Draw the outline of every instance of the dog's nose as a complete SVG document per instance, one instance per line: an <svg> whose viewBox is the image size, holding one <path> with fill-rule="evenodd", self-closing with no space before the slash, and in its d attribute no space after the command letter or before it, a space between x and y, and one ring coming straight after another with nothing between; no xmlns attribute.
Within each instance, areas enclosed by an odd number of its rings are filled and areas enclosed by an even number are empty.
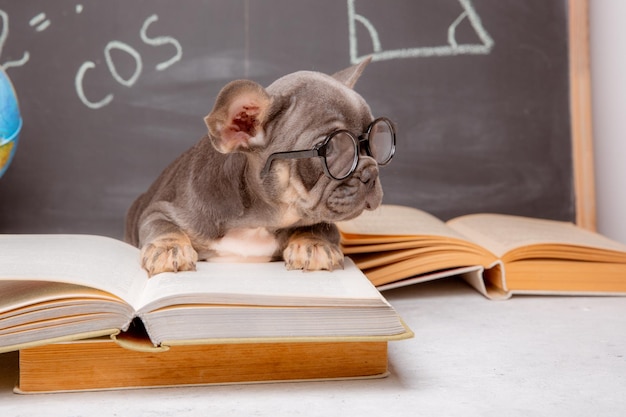
<svg viewBox="0 0 626 417"><path fill-rule="evenodd" d="M359 177L361 182L366 185L370 187L374 186L376 179L378 175L378 168L375 166L370 165L370 166L364 168L361 173Z"/></svg>

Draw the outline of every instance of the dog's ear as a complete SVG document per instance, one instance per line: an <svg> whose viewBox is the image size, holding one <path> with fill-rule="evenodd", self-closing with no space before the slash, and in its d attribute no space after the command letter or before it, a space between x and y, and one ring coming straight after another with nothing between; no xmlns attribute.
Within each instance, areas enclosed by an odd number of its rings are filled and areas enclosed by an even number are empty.
<svg viewBox="0 0 626 417"><path fill-rule="evenodd" d="M263 127L271 99L263 87L253 81L245 80L239 80L228 83L219 93L212 111L204 119L208 129L213 146L221 153L227 153L245 150L265 145L265 138Z"/></svg>
<svg viewBox="0 0 626 417"><path fill-rule="evenodd" d="M348 87L352 89L361 75L366 66L371 62L372 58L373 57L369 56L363 60L359 63L338 72L332 75L332 77L341 82Z"/></svg>

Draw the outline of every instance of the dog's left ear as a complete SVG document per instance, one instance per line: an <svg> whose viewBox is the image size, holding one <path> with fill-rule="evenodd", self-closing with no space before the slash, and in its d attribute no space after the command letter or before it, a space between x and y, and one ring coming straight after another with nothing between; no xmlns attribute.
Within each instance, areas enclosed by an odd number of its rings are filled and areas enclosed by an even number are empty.
<svg viewBox="0 0 626 417"><path fill-rule="evenodd" d="M332 77L341 82L348 87L352 89L361 75L366 66L371 62L372 58L373 57L369 56L359 63L338 72L332 75Z"/></svg>
<svg viewBox="0 0 626 417"><path fill-rule="evenodd" d="M251 80L239 80L228 83L219 93L212 111L204 119L208 129L213 146L221 153L227 153L251 149L253 147L265 145L265 137L263 127L271 99L263 87Z"/></svg>

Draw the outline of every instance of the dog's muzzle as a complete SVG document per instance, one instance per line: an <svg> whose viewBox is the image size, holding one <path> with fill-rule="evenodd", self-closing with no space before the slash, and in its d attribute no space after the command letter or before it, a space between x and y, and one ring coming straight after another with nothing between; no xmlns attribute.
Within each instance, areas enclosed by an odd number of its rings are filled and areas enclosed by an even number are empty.
<svg viewBox="0 0 626 417"><path fill-rule="evenodd" d="M327 201L327 208L333 213L339 216L342 220L354 217L358 215L364 210L372 210L378 207L382 202L383 191L378 176L378 167L375 165L369 165L355 172L352 177L343 181L333 189Z"/></svg>

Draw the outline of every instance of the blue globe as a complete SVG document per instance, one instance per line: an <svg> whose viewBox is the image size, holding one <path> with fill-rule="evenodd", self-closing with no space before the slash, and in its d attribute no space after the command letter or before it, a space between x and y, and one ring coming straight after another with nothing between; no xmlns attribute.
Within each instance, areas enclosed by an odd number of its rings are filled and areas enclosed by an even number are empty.
<svg viewBox="0 0 626 417"><path fill-rule="evenodd" d="M19 134L22 126L22 120L20 115L17 96L10 80L4 71L0 68L0 178L4 174L11 162L15 153L17 147Z"/></svg>

